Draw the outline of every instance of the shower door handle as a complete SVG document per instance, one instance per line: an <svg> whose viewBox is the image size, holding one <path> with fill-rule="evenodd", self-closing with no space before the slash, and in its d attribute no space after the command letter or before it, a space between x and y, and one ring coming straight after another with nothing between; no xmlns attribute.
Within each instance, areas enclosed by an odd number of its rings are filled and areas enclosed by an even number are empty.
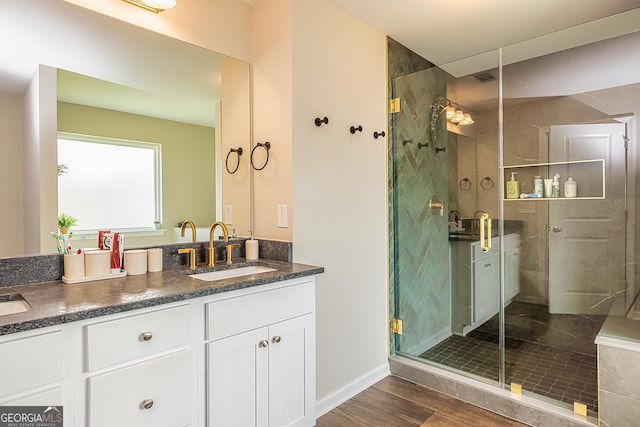
<svg viewBox="0 0 640 427"><path fill-rule="evenodd" d="M483 213L480 217L479 221L480 233L480 244L482 252L489 252L491 249L491 237L492 233L491 226L491 218L487 213Z"/></svg>

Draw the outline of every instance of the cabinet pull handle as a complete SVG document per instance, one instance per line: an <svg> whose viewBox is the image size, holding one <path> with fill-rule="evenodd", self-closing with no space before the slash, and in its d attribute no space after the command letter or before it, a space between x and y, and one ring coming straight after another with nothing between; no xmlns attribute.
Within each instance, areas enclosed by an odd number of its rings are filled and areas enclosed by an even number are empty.
<svg viewBox="0 0 640 427"><path fill-rule="evenodd" d="M141 406L143 409L150 409L153 405L154 403L152 399L144 399L146 400L142 401Z"/></svg>
<svg viewBox="0 0 640 427"><path fill-rule="evenodd" d="M491 217L485 213L480 216L479 222L480 228L480 240L481 250L484 252L489 252L491 248L491 233L492 235L491 226ZM486 225L486 233L485 230L485 223Z"/></svg>
<svg viewBox="0 0 640 427"><path fill-rule="evenodd" d="M275 336L273 337L272 338L272 343L280 343L281 339L281 337L279 336Z"/></svg>
<svg viewBox="0 0 640 427"><path fill-rule="evenodd" d="M258 345L260 348L264 348L268 347L269 344L267 340L264 340L260 341Z"/></svg>
<svg viewBox="0 0 640 427"><path fill-rule="evenodd" d="M151 340L153 336L152 332L145 332L141 334L141 339L144 341L149 341Z"/></svg>

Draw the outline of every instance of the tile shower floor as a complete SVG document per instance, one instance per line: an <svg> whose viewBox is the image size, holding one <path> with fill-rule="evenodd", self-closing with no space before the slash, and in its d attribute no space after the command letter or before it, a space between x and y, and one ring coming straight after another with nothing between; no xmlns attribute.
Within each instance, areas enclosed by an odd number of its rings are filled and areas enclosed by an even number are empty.
<svg viewBox="0 0 640 427"><path fill-rule="evenodd" d="M505 349L506 383L516 382L522 384L524 390L565 402L571 405L576 401L586 404L589 410L597 413L597 362L593 340L603 321L605 316L549 315L546 306L531 304L514 303L505 310L506 328ZM493 319L463 337L455 335L449 337L437 345L419 356L430 361L489 379L498 381L498 336L496 332L497 319ZM581 344L573 348L567 348L566 342L568 338L563 334L571 334L571 339ZM524 334L524 326L528 326ZM551 328L554 333L548 333Z"/></svg>

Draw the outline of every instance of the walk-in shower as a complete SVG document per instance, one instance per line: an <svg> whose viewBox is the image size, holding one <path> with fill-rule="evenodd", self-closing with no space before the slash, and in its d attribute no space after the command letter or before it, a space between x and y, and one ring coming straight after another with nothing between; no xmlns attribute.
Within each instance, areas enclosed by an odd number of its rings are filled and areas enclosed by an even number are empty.
<svg viewBox="0 0 640 427"><path fill-rule="evenodd" d="M390 334L391 352L504 389L594 417L598 414L598 373L596 337L616 300L621 307L629 307L635 295L636 226L635 221L635 116L640 110L640 77L629 62L629 46L640 49L640 32L530 58L513 46L437 67L389 39L389 89L391 98L400 98L399 109L390 112L389 180L391 277L390 312L394 325L403 325ZM473 124L451 121L450 105L471 114ZM507 181L513 175L518 181L516 198L507 197ZM428 203L436 197L443 205L442 213Z"/></svg>

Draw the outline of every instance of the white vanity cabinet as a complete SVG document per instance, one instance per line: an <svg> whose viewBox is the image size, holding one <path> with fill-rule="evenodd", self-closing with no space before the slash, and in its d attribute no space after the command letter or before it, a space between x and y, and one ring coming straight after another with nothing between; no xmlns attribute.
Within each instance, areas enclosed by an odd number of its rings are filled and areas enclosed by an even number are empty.
<svg viewBox="0 0 640 427"><path fill-rule="evenodd" d="M500 244L498 238L492 238L492 248L487 252L483 252L479 241L450 241L452 297L452 332L463 336L491 318L500 311ZM514 299L520 290L519 276L520 262L520 250L521 242L519 233L512 233L503 236L504 254L504 296L507 303Z"/></svg>
<svg viewBox="0 0 640 427"><path fill-rule="evenodd" d="M264 291L223 299L206 304L207 332L207 425L213 427L271 426L315 426L315 286L307 279Z"/></svg>
<svg viewBox="0 0 640 427"><path fill-rule="evenodd" d="M244 288L120 313L116 313L40 329L0 336L0 405L63 406L65 427L195 427L292 426L309 427L315 424L315 276L305 276L288 280Z"/></svg>
<svg viewBox="0 0 640 427"><path fill-rule="evenodd" d="M505 301L505 305L512 301L517 296L520 291L520 263L521 237L519 233L506 234L503 238L504 252L504 271L505 281L504 285Z"/></svg>
<svg viewBox="0 0 640 427"><path fill-rule="evenodd" d="M191 345L191 310L188 304L111 317L84 326L84 351L85 355L87 402L86 424L91 427L133 426L137 427L180 426L190 424L192 408L193 359Z"/></svg>
<svg viewBox="0 0 640 427"><path fill-rule="evenodd" d="M476 328L489 319L499 311L499 275L500 271L499 242L494 237L491 248L488 252L483 252L479 241L450 241L452 297L452 332L464 336L469 332Z"/></svg>
<svg viewBox="0 0 640 427"><path fill-rule="evenodd" d="M64 382L65 363L64 344L65 336L62 330L57 328L45 328L45 329L8 335L0 338L0 405L64 406L64 396L70 394L64 392L66 386ZM70 417L67 413L65 420Z"/></svg>

